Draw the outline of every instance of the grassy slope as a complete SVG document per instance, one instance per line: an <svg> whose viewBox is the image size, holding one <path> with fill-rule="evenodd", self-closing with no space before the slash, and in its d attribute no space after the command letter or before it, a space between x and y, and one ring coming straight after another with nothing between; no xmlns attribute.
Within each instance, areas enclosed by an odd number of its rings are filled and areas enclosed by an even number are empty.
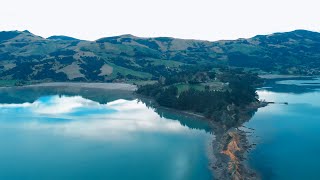
<svg viewBox="0 0 320 180"><path fill-rule="evenodd" d="M141 38L129 35L105 38L95 41L82 41L74 39L60 40L62 39L45 39L27 32L0 32L0 71L0 77L3 79L12 79L39 80L43 79L62 80L68 80L65 73L58 74L59 70L69 65L73 62L79 65L81 74L83 74L84 78L74 80L89 81L94 81L111 80L119 77L119 73L126 80L143 78L150 79L158 76L167 68L178 68L182 65L192 65L212 63L228 65L247 68L254 68L269 72L276 72L286 74L302 74L307 75L320 74L320 34L318 33L300 30L286 33L280 33L264 36L258 36L248 39L241 39L233 41L219 41L215 42L191 40L186 40L170 38ZM113 73L109 76L99 76L99 70L105 63L113 67ZM11 68L5 68L8 63L11 63Z"/></svg>

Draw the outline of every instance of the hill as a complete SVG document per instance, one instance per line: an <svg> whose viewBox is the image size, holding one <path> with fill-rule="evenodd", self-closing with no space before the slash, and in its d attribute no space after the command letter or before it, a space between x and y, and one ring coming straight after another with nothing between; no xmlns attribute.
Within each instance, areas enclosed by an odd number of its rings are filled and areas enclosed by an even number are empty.
<svg viewBox="0 0 320 180"><path fill-rule="evenodd" d="M51 36L46 39L55 40L64 40L77 41L78 40L79 42L79 39L74 38L72 37L64 36L60 35L62 36Z"/></svg>
<svg viewBox="0 0 320 180"><path fill-rule="evenodd" d="M286 74L307 75L320 75L320 33L303 30L297 30L291 32L262 35L247 39L241 39L230 41L218 41L214 42L206 41L177 39L168 37L148 38L142 38L131 35L125 35L112 37L102 38L95 41L86 41L64 36L53 36L46 39L33 34L28 31L14 31L0 32L0 79L41 80L66 81L111 81L144 79L143 80L157 79L160 75L169 71L179 71L180 67L187 65L193 66L208 64L219 66L226 66L247 68L258 71Z"/></svg>

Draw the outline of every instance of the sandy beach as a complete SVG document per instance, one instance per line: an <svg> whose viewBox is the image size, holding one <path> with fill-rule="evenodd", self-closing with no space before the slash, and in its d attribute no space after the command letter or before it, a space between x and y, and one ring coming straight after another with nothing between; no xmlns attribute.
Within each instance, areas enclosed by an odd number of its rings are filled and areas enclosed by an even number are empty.
<svg viewBox="0 0 320 180"><path fill-rule="evenodd" d="M50 83L43 83L30 85L22 86L25 87L66 87L85 88L90 88L108 90L118 90L135 91L137 88L137 86L131 84L121 83L85 83L67 82L52 82Z"/></svg>

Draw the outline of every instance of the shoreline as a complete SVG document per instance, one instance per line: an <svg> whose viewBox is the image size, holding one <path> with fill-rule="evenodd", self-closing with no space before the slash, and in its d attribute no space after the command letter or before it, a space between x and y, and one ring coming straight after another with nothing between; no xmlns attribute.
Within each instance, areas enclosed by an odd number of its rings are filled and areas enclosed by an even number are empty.
<svg viewBox="0 0 320 180"><path fill-rule="evenodd" d="M212 129L213 134L215 135L215 139L211 141L212 150L211 157L210 156L211 161L209 167L213 174L215 179L223 180L230 179L242 179L253 180L260 179L259 174L249 167L247 160L247 153L252 149L255 144L250 144L247 138L247 131L242 130L238 129L243 126L243 123L251 119L251 117L245 117L245 115L242 115L240 122L237 127L233 127L227 130L224 130L225 127L211 119L206 118L205 116L200 114L188 111L182 111L157 105L157 108L161 108L175 113L181 114L192 117L202 120L207 121L210 125ZM242 113L245 114L250 112L256 108L260 108L268 106L271 103L267 102L260 102L258 106L253 106L249 107Z"/></svg>
<svg viewBox="0 0 320 180"><path fill-rule="evenodd" d="M266 102L258 101L260 102L247 107L240 112L240 116L238 124L228 129L224 129L221 125L213 121L210 121L213 125L216 138L213 140L214 162L212 169L215 176L215 179L219 179L223 180L228 179L235 179L240 180L244 179L249 180L253 180L260 179L258 173L249 167L247 159L247 154L252 148L255 144L250 144L247 138L247 131L242 130L238 129L241 128L245 122L249 121L252 117L248 113L258 109L270 105Z"/></svg>
<svg viewBox="0 0 320 180"><path fill-rule="evenodd" d="M285 79L301 78L313 78L317 76L313 76L299 75L292 75L276 74L264 74L262 75L258 75L260 78L270 80Z"/></svg>
<svg viewBox="0 0 320 180"><path fill-rule="evenodd" d="M247 114L260 108L268 106L271 102L266 102L260 101L245 108L240 112L240 118L239 123L235 126L228 129L222 125L212 119L207 118L201 114L189 111L184 111L176 109L164 107L159 105L153 98L137 95L141 98L145 100L149 100L149 103L153 105L154 108L158 108L179 114L191 117L197 118L198 120L202 120L207 121L212 129L212 133L215 135L215 139L213 139L211 144L212 150L209 167L213 173L214 179L219 179L223 180L228 179L246 179L251 180L260 179L257 173L249 167L247 160L247 154L252 148L255 144L250 144L247 138L246 131L240 129L246 121L250 120L252 118Z"/></svg>
<svg viewBox="0 0 320 180"><path fill-rule="evenodd" d="M46 83L42 83L27 85L20 86L16 86L0 87L1 88L24 88L43 87L65 87L84 88L98 89L107 90L119 90L130 91L134 92L137 88L137 86L132 84L126 83L94 83L76 82L50 82Z"/></svg>
<svg viewBox="0 0 320 180"><path fill-rule="evenodd" d="M164 107L157 104L153 98L139 95L133 92L136 90L137 86L125 83L95 83L61 82L52 82L48 83L43 83L21 86L12 86L19 88L48 87L61 87L90 88L106 90L119 90L132 91L134 95L141 99L148 100L150 105L154 108L159 108L168 111L202 120L207 121L212 129L213 134L215 135L215 139L211 140L212 155L210 164L208 165L213 174L215 179L259 179L256 173L247 166L246 157L247 151L249 151L251 147L247 139L245 131L237 129L245 122L251 118L247 114L262 107L267 106L271 102L258 102L246 107L241 110L239 120L234 127L227 128L222 124L217 122L212 119L207 118L202 114L189 111L184 111L176 109Z"/></svg>

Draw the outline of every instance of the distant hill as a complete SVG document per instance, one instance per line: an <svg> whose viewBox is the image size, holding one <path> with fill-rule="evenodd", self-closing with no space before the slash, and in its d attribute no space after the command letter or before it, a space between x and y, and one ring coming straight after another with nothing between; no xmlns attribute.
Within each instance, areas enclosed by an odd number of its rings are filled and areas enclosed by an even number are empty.
<svg viewBox="0 0 320 180"><path fill-rule="evenodd" d="M35 35L27 31L18 31L0 32L0 79L40 80L46 79L58 81L110 81L122 79L156 79L163 73L169 70L178 70L181 65L191 65L214 64L218 66L228 65L228 66L248 68L260 71L287 74L320 75L320 33L303 30L297 30L291 32L281 33L277 33L269 35L261 35L248 39L244 39L210 42L211 41L188 40L165 37L151 38L142 38L131 35L125 35L112 37L102 38L95 41L83 41L75 38L64 36L53 36L46 39Z"/></svg>
<svg viewBox="0 0 320 180"><path fill-rule="evenodd" d="M78 41L80 40L72 37L64 36L51 36L46 39L53 40L58 40L73 41Z"/></svg>

